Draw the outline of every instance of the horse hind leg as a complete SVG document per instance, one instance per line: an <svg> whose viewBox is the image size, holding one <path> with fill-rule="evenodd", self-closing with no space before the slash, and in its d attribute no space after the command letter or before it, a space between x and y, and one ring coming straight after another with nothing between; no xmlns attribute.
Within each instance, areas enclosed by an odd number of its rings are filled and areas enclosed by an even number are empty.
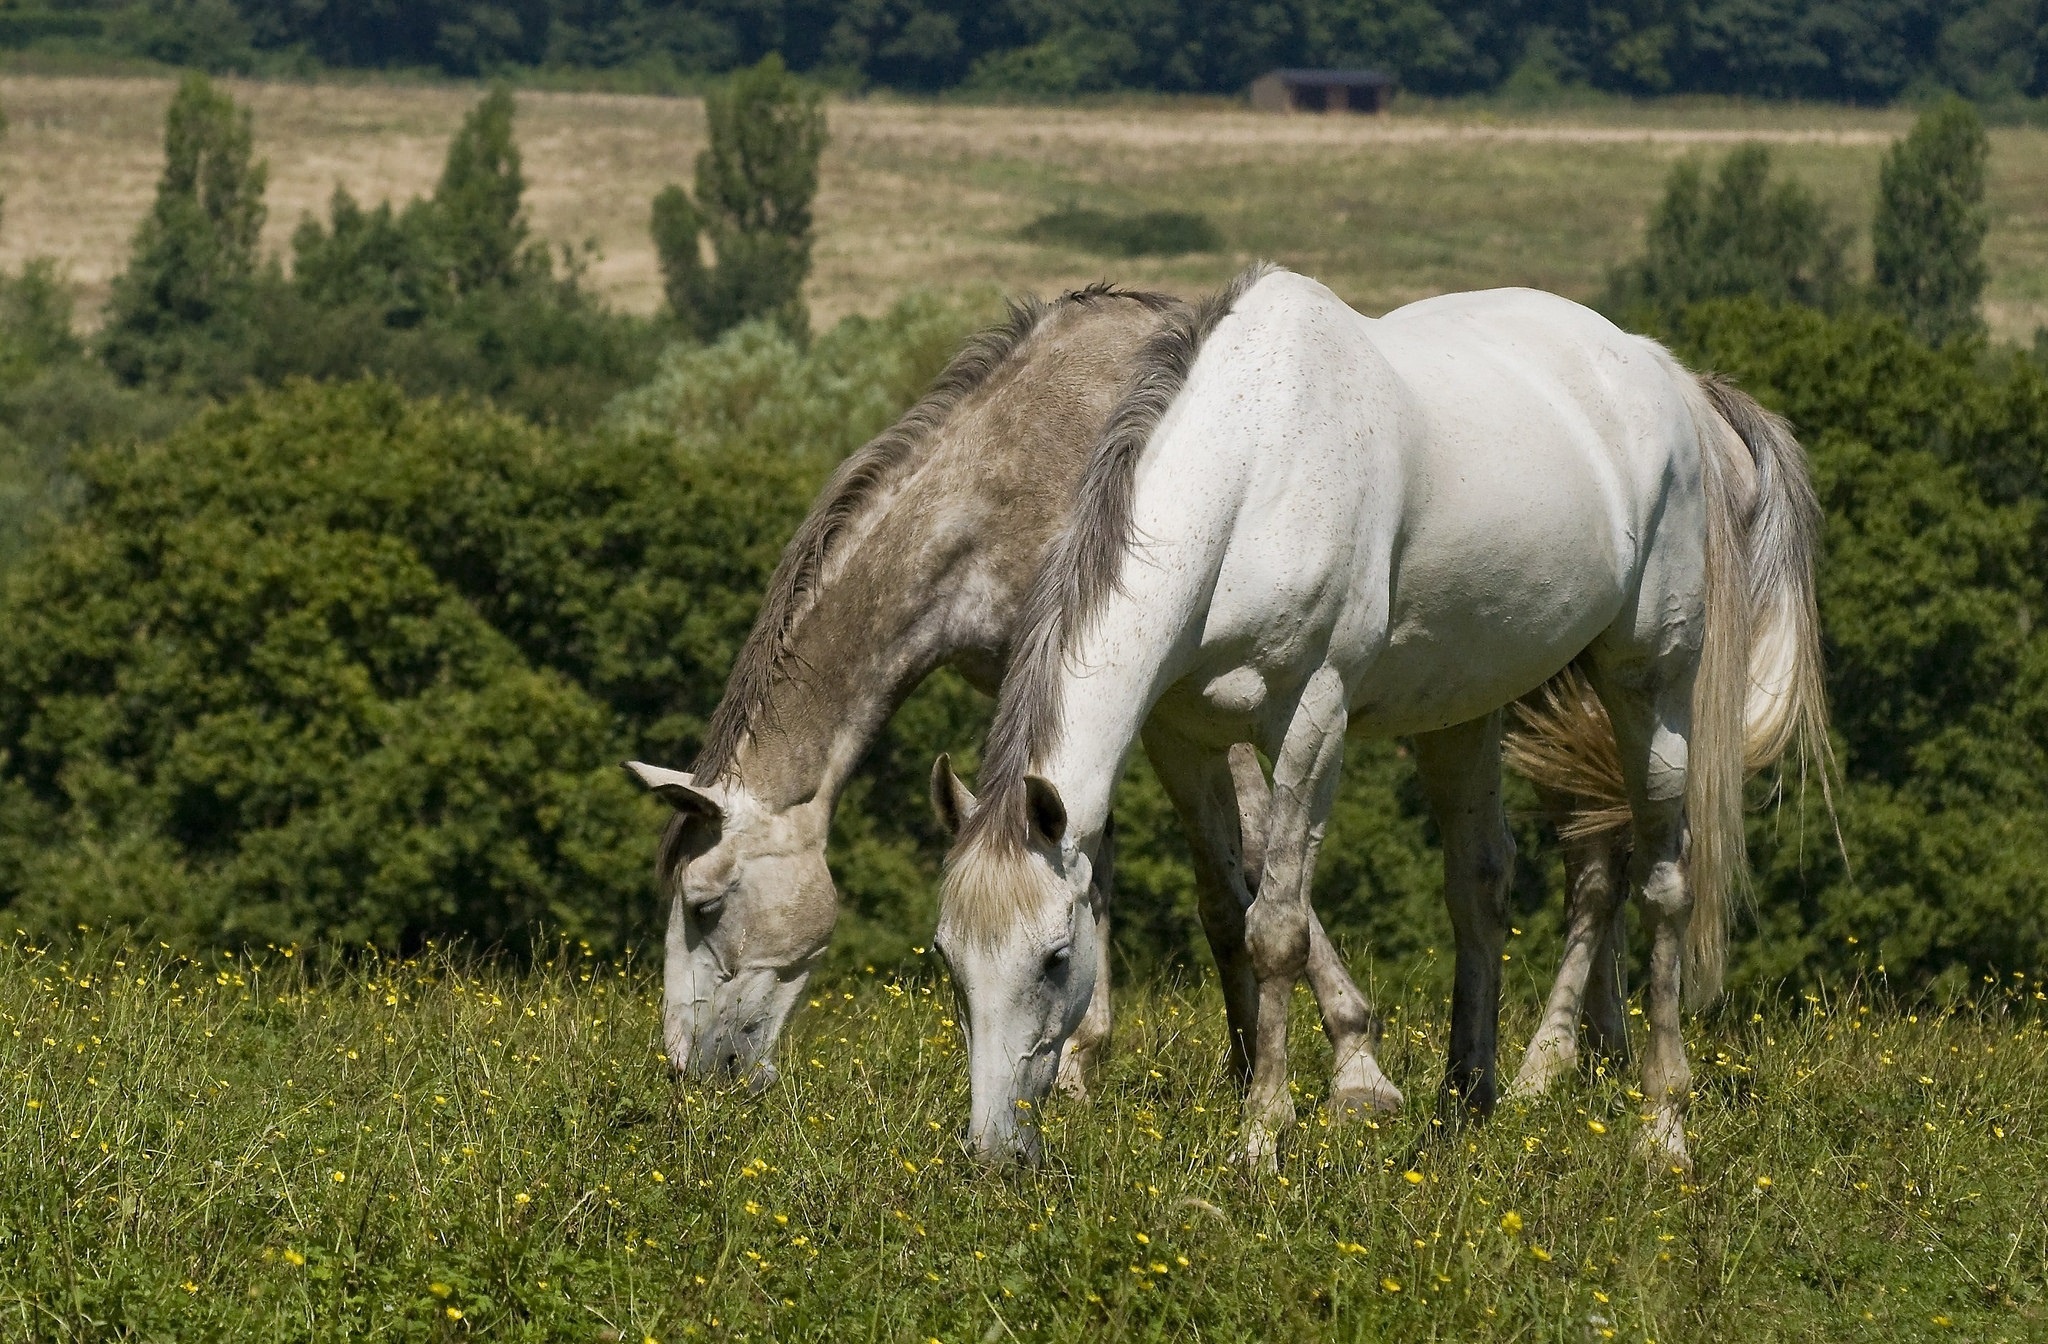
<svg viewBox="0 0 2048 1344"><path fill-rule="evenodd" d="M1496 1099L1496 1064L1502 956L1507 931L1506 898L1515 851L1501 795L1500 756L1501 715L1496 713L1415 738L1418 772L1443 838L1446 900L1457 939L1450 1054L1438 1110L1448 1119L1466 1110L1483 1116L1492 1113Z"/></svg>
<svg viewBox="0 0 2048 1344"><path fill-rule="evenodd" d="M1682 1035L1681 976L1692 901L1684 868L1686 795L1693 672L1668 661L1643 680L1605 675L1597 664L1592 670L1595 686L1611 715L1633 819L1629 882L1641 906L1650 941L1647 998L1649 1041L1643 1060L1644 1128L1640 1140L1647 1158L1684 1174L1692 1169L1684 1128L1691 1078Z"/></svg>
<svg viewBox="0 0 2048 1344"><path fill-rule="evenodd" d="M1578 1058L1577 1030L1582 1013L1587 1017L1598 1050L1612 1051L1609 1022L1620 1015L1613 938L1625 882L1614 838L1594 834L1566 841L1567 929L1565 948L1546 1006L1509 1093L1514 1098L1539 1096L1559 1077L1572 1069Z"/></svg>
<svg viewBox="0 0 2048 1344"><path fill-rule="evenodd" d="M1627 859L1622 846L1610 846L1605 856L1609 889L1616 893L1594 962L1583 1012L1586 1036L1593 1060L1613 1069L1625 1068L1631 1056L1625 1009L1627 993L1627 904L1618 895L1626 889Z"/></svg>

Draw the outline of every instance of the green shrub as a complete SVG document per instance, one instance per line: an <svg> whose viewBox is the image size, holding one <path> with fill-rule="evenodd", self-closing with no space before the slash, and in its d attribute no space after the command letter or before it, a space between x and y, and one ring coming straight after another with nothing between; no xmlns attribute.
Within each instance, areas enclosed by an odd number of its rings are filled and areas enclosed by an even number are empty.
<svg viewBox="0 0 2048 1344"><path fill-rule="evenodd" d="M808 336L808 316L800 292L809 270L818 164L826 138L826 124L818 92L791 75L773 53L751 68L736 73L705 99L710 142L696 162L694 195L670 185L653 202L651 225L671 314L689 333L706 340L748 319L769 318L800 340ZM707 241L714 256L708 267L701 252Z"/></svg>
<svg viewBox="0 0 2048 1344"><path fill-rule="evenodd" d="M1696 162L1676 164L1667 181L1666 193L1648 225L1645 256L1617 270L1610 280L1609 308L1634 322L1668 320L1686 306L1703 300L1750 295L1833 310L1850 295L1844 259L1848 231L1833 224L1825 206L1795 179L1770 184L1770 153L1764 146L1751 144L1735 149L1723 161L1710 187Z"/></svg>
<svg viewBox="0 0 2048 1344"><path fill-rule="evenodd" d="M251 115L199 74L186 76L169 105L165 133L166 165L151 212L137 231L128 267L114 281L100 338L100 353L108 368L130 385L147 381L182 390L214 392L232 389L245 377L249 312L257 279L257 247L264 218L265 164L251 160Z"/></svg>
<svg viewBox="0 0 2048 1344"><path fill-rule="evenodd" d="M1108 256L1130 257L1216 251L1224 247L1221 235L1205 215L1190 212L1155 211L1129 215L1069 205L1039 216L1020 232L1024 240L1045 245L1064 246Z"/></svg>
<svg viewBox="0 0 2048 1344"><path fill-rule="evenodd" d="M527 256L528 225L523 208L524 181L520 155L511 133L515 105L509 92L501 88L492 92L468 114L449 147L432 202L431 217L438 235L439 247L457 294L514 283Z"/></svg>
<svg viewBox="0 0 2048 1344"><path fill-rule="evenodd" d="M498 89L473 108L449 147L436 193L395 210L388 202L368 210L337 188L325 224L308 217L294 233L292 281L260 284L252 305L247 372L260 382L275 384L296 375L328 379L378 373L416 394L475 392L541 423L587 425L611 397L648 377L663 337L655 322L610 310L583 287L577 257L567 253L559 275L543 246L529 239L520 158L512 133L513 99Z"/></svg>
<svg viewBox="0 0 2048 1344"><path fill-rule="evenodd" d="M69 454L86 443L116 438L153 436L168 430L190 413L189 403L121 385L86 355L84 344L73 331L71 293L52 261L38 260L27 263L18 275L0 274L0 562L10 561L71 495L72 482L66 469Z"/></svg>
<svg viewBox="0 0 2048 1344"><path fill-rule="evenodd" d="M556 498L545 441L503 418L450 407L408 405L387 389L361 385L327 390L304 386L208 414L161 446L96 449L74 463L84 491L78 514L6 576L0 606L19 633L0 654L0 882L16 920L49 930L108 919L201 944L335 940L398 947L454 932L516 944L541 923L614 945L651 927L643 848L654 818L613 768L626 743L615 715L560 672L533 665L488 616L522 608L523 519Z"/></svg>
<svg viewBox="0 0 2048 1344"><path fill-rule="evenodd" d="M2048 462L2048 378L2030 359L1983 360L1964 350L1930 351L1896 320L1869 315L1838 318L1746 301L1692 310L1674 333L1695 362L1730 373L1795 424L1810 452L1827 518L1819 582L1834 726L1846 782L1837 799L1851 870L1844 871L1810 785L1803 810L1760 818L1753 835L1762 868L1755 929L1740 962L1751 980L1849 973L1881 966L1902 984L1989 968L2037 970L2048 963L2048 909L2040 900L2040 874L2048 869L2048 638L2036 616L2048 584L2048 521L2041 495Z"/></svg>
<svg viewBox="0 0 2048 1344"><path fill-rule="evenodd" d="M1877 207L1872 226L1875 293L1879 305L1901 317L1918 337L1936 346L1961 337L1981 336L1985 330L1978 308L1988 272L1981 251L1990 220L1984 202L1988 139L1974 107L1953 96L1919 117L1909 135L1892 146L1881 165Z"/></svg>

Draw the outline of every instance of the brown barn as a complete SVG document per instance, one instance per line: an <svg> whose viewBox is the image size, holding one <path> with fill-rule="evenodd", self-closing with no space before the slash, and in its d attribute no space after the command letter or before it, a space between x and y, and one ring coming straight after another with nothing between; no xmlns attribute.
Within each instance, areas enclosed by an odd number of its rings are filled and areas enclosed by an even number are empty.
<svg viewBox="0 0 2048 1344"><path fill-rule="evenodd" d="M1278 69L1256 78L1249 87L1250 102L1256 109L1280 112L1344 112L1377 113L1384 111L1392 97L1395 81L1391 75L1373 70Z"/></svg>

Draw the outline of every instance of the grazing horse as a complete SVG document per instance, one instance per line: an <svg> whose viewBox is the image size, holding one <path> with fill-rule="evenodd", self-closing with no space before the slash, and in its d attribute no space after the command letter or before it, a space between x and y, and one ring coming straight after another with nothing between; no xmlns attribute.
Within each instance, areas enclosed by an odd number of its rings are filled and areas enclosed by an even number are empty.
<svg viewBox="0 0 2048 1344"><path fill-rule="evenodd" d="M830 818L840 792L897 707L935 668L948 663L992 694L1009 660L1012 631L1044 552L1066 517L1084 466L1150 338L1186 306L1165 296L1095 286L1049 304L1027 301L961 351L917 406L838 468L786 549L690 772L629 762L633 775L676 809L657 850L657 880L671 903L665 958L664 1046L676 1070L696 1075L749 1074L758 1086L775 1076L769 1054L828 944L839 902L825 854ZM1332 1110L1396 1109L1402 1100L1373 1057L1380 1028L1319 926L1311 924L1308 969L1333 1047ZM1221 874L1239 871L1241 837L1235 797L1222 777L1189 830L1206 922L1229 931L1240 916ZM1090 967L1091 1007L1060 1057L1062 1089L1082 1095L1089 1059L1111 1030L1107 960ZM1090 909L1106 920L1109 885L1106 859ZM1234 934L1219 945L1219 962L1242 960ZM1091 944L1107 958L1106 930Z"/></svg>
<svg viewBox="0 0 2048 1344"><path fill-rule="evenodd" d="M1645 1143L1660 1161L1688 1164L1683 1122L1690 1078L1680 1028L1682 986L1698 1001L1717 993L1731 899L1745 872L1742 791L1751 700L1774 700L1788 732L1818 732L1823 723L1810 563L1817 520L1797 443L1737 392L1688 373L1663 349L1560 297L1518 289L1441 297L1368 320L1310 279L1256 267L1198 309L1167 321L1107 428L1027 599L984 760L981 806L962 824L947 863L936 943L952 969L969 1038L972 1145L984 1155L1036 1156L1037 1132L1019 1118L1052 1085L1062 1045L1088 1008L1099 958L1090 881L1124 756L1138 736L1176 799L1220 789L1233 743L1252 741L1274 762L1257 895L1230 871L1252 1001L1241 1007L1254 1051L1243 1126L1247 1157L1270 1162L1293 1111L1285 1077L1288 992L1310 952L1308 894L1347 736L1412 734L1425 790L1441 828L1458 953L1448 1090L1482 1112L1491 1106L1510 841L1500 797L1502 709L1575 667L1606 710L1629 817L1629 874L1651 932Z"/></svg>

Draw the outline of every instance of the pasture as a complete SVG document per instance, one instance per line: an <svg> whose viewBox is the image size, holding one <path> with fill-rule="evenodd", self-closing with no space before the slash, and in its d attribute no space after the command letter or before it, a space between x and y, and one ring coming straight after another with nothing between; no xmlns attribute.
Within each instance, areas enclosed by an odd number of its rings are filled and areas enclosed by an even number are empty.
<svg viewBox="0 0 2048 1344"><path fill-rule="evenodd" d="M1624 1086L1599 1076L1416 1151L1444 1041L1443 968L1427 957L1377 988L1390 1017L1383 1060L1412 1103L1399 1119L1331 1129L1313 1108L1326 1057L1303 995L1295 1067L1302 1116L1276 1177L1250 1177L1230 1162L1237 1112L1223 1069L1220 1004L1210 985L1162 984L1123 993L1117 1044L1093 1103L1053 1108L1045 1171L986 1173L967 1166L953 1137L966 1103L950 995L936 971L818 983L787 1044L785 1078L756 1099L670 1085L657 1055L656 982L645 965L611 965L573 947L519 974L435 952L322 973L282 953L218 963L88 941L68 954L16 941L1 950L0 1332L11 1338L770 1340L1390 1339L2028 1341L2048 1333L2048 1046L2038 985L2017 977L1947 1006L1891 1007L1858 993L1718 1013L1695 1028L1697 1185L1644 1170L1632 1152L1637 1108ZM1519 976L1506 1032L1515 1047L1529 1028L1535 985Z"/></svg>
<svg viewBox="0 0 2048 1344"><path fill-rule="evenodd" d="M571 944L528 969L428 947L420 956L190 958L154 941L45 945L13 924L0 969L0 1337L45 1339L1002 1339L2037 1340L2048 1336L2048 999L2037 977L1969 971L2034 938L2036 782L1995 793L1920 744L2026 738L2034 632L2036 508L2002 495L2042 435L2035 367L1952 367L1865 328L1729 306L1697 314L1689 335L1814 428L1840 562L1823 572L1850 759L1845 812L1867 893L1803 863L1804 819L1770 844L1747 992L1799 970L1806 992L1728 1001L1686 1027L1695 1073L1692 1177L1644 1167L1633 1069L1574 1081L1472 1128L1430 1124L1448 1026L1436 855L1395 750L1360 754L1326 866L1354 966L1389 1017L1381 1061L1410 1101L1401 1117L1332 1128L1316 1110L1329 1055L1302 994L1292 1064L1300 1117L1272 1177L1243 1171L1215 985L1182 971L1124 978L1114 1051L1091 1104L1052 1104L1044 1171L975 1171L959 1152L967 1085L950 987L924 946L938 850L919 829L933 740L958 750L982 711L950 680L914 701L843 809L840 944L777 1055L784 1076L759 1097L672 1082L659 1054L657 967ZM1670 163L1754 136L1861 230L1880 154L1908 113L1693 103L1525 115L1421 104L1382 122L1263 118L1221 103L1145 101L1025 108L835 100L809 298L820 337L807 348L757 332L677 355L625 406L639 432L589 440L373 387L288 387L194 424L170 451L100 457L111 557L194 538L194 572L246 571L225 519L275 526L280 554L370 527L480 656L469 718L399 688L361 713L420 749L304 777L440 826L387 782L446 773L445 735L491 762L548 761L477 828L572 825L563 868L508 878L444 845L445 883L590 903L589 937L657 940L656 923L569 861L598 863L636 894L654 831L608 763L699 725L795 509L828 464L902 407L993 287L1047 291L1106 275L1192 294L1265 255L1320 276L1368 311L1441 290L1521 282L1591 298L1639 239ZM147 773L129 741L190 745L178 695L135 691L123 660L172 649L198 685L233 662L165 612L212 616L229 586L90 628L49 556L15 608L17 644L41 654L90 637L116 706L150 731L73 735L46 815L8 794L11 854L51 854L30 929L157 915L209 928L211 886L149 845L154 795L103 822L83 784ZM6 75L0 266L59 256L93 320L158 175L166 80ZM617 305L651 312L658 289L645 215L662 183L687 179L704 131L697 101L526 91L518 124L536 233L557 243L596 241L589 282ZM339 182L366 202L429 191L473 86L239 84L271 172L266 246L275 252ZM2048 131L1992 131L1989 319L1996 337L2024 343L2048 316ZM1226 240L1220 252L1122 261L1022 240L1026 222L1065 204L1118 211L1202 209ZM1188 873L1156 785L1132 790L1121 915L1149 946L1186 942ZM1549 850L1526 847L1501 1056L1512 1067L1557 954ZM29 661L5 689L63 732L84 720L72 665ZM362 871L280 831L259 815L246 832L324 874ZM527 622L491 595L545 598L515 647L489 622ZM587 544L589 535L632 540L643 520L677 551ZM352 810L320 834L381 843L395 827L359 827ZM275 929L317 895L288 873ZM323 602L277 588L279 629ZM321 632L290 647L324 658L344 641Z"/></svg>
<svg viewBox="0 0 2048 1344"><path fill-rule="evenodd" d="M1910 123L1909 111L1683 101L1518 115L1416 101L1385 120L1266 117L1225 102L1155 100L1047 108L911 103L878 98L831 102L809 302L820 329L849 313L877 314L912 286L985 286L1048 292L1108 275L1191 294L1219 285L1251 258L1268 257L1323 279L1352 303L1374 313L1440 291L1523 283L1587 300L1601 293L1609 267L1639 250L1643 223L1674 160L1761 138L1858 233L1853 263L1862 266L1879 155ZM0 149L6 204L0 266L47 254L63 260L79 289L81 315L95 315L155 187L170 80L13 74L0 79L9 132ZM647 225L650 200L666 182L687 181L706 132L699 100L526 90L518 127L536 232L558 244L597 243L590 283L620 306L651 312L660 292ZM270 161L268 247L282 251L303 215L323 211L337 182L366 203L430 192L449 136L477 95L473 86L223 82L255 116L257 153ZM2048 129L1993 129L1986 315L1995 337L2024 343L2048 317ZM1038 214L1069 204L1126 211L1199 208L1221 229L1225 251L1174 258L1109 259L1023 241L1018 232Z"/></svg>

